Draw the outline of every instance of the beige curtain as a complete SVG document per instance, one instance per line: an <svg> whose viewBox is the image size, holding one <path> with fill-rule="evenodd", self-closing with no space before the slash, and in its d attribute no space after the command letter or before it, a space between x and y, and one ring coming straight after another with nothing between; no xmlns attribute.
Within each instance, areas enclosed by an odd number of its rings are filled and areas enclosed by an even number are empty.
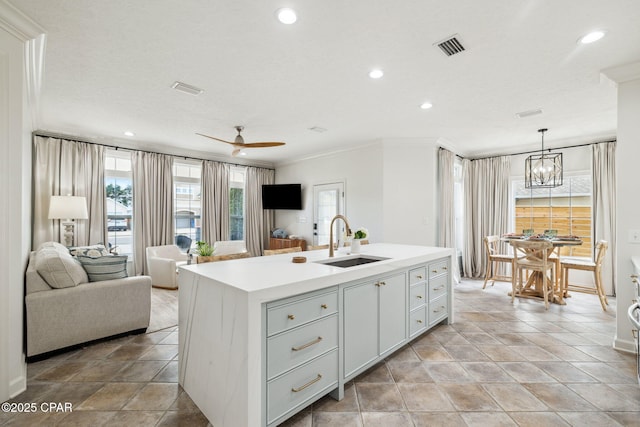
<svg viewBox="0 0 640 427"><path fill-rule="evenodd" d="M438 155L439 218L438 241L438 245L442 247L455 248L455 222L454 199L454 169L455 155L451 152L443 148L439 148ZM460 274L458 270L457 253L453 264L454 278L458 283L460 279Z"/></svg>
<svg viewBox="0 0 640 427"><path fill-rule="evenodd" d="M229 195L230 165L226 163L211 161L204 161L202 170L201 187L202 194L201 199L201 217L202 231L201 240L213 245L214 242L229 239L229 229L230 225L229 214Z"/></svg>
<svg viewBox="0 0 640 427"><path fill-rule="evenodd" d="M51 195L63 195L84 196L87 202L88 220L76 220L74 239L75 245L89 245L107 241L106 222L106 194L104 179L104 167L105 147L100 145L62 139L45 136L34 135L33 166L33 195L32 247L36 248L45 241L60 241L60 220L48 220L49 203Z"/></svg>
<svg viewBox="0 0 640 427"><path fill-rule="evenodd" d="M155 246L174 244L174 235L173 178L172 167L173 157L156 153L133 151L131 157L133 184L133 201L134 261L136 274L147 274L146 255L146 247Z"/></svg>
<svg viewBox="0 0 640 427"><path fill-rule="evenodd" d="M604 290L608 295L615 295L617 279L616 262L616 191L615 168L615 159L616 141L592 145L592 190L593 246L595 251L595 243L600 240L607 240L608 248L603 264L602 275Z"/></svg>
<svg viewBox="0 0 640 427"><path fill-rule="evenodd" d="M483 240L486 235L500 235L509 232L510 172L510 161L508 156L502 156L493 158L473 160L463 159L464 198L464 235L463 268L466 277L479 278L484 277L486 265L486 255Z"/></svg>
<svg viewBox="0 0 640 427"><path fill-rule="evenodd" d="M272 210L264 210L262 207L262 185L267 184L273 184L275 181L275 171L270 169L248 167L246 177L246 197L245 195L246 210L245 214L246 222L245 228L246 234L245 238L248 251L254 256L261 256L264 249L268 247L270 233L275 224L275 219Z"/></svg>

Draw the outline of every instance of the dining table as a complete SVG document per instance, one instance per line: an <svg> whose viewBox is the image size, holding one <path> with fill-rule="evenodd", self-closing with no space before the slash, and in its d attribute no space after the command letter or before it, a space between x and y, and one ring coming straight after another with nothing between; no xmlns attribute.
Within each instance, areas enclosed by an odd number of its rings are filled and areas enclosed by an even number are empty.
<svg viewBox="0 0 640 427"><path fill-rule="evenodd" d="M578 246L584 243L579 237L573 236L522 235L510 233L501 236L501 240L510 243L515 240L542 241L548 241L552 243L553 248L548 254L548 260L554 262L555 266L555 277L546 279L554 283L554 289L552 302L562 305L567 305L564 300L566 292L565 287L562 281L560 254L560 248L566 246ZM520 296L544 299L543 285L544 281L543 272L535 271L528 276L527 281L520 291Z"/></svg>

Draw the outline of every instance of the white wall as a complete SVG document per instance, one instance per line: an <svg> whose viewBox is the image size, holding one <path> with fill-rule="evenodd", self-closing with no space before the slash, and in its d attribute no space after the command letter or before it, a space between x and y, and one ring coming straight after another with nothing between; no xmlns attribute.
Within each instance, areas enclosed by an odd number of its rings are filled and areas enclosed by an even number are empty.
<svg viewBox="0 0 640 427"><path fill-rule="evenodd" d="M30 80L26 79L25 54L27 47L34 50L34 44L28 40L40 34L40 29L6 2L0 2L0 183L0 199L2 203L0 210L0 226L3 242L0 251L0 401L5 401L26 389L26 369L23 332L24 274L30 248L31 200L31 129L32 121L26 88ZM28 64L34 64L31 57Z"/></svg>
<svg viewBox="0 0 640 427"><path fill-rule="evenodd" d="M313 185L343 181L345 185L346 200L345 213L352 228L365 227L369 230L372 241L382 241L383 225L382 200L382 172L383 152L381 144L377 143L364 147L282 165L276 167L276 183L301 183L303 190L303 211L276 210L276 227L285 229L290 234L297 235L307 240L308 244L313 244Z"/></svg>
<svg viewBox="0 0 640 427"><path fill-rule="evenodd" d="M628 243L627 238L629 230L640 230L640 193L638 189L638 180L640 173L640 62L627 67L622 67L604 72L618 82L618 141L616 153L617 213L616 217L617 231L617 320L617 328L614 347L623 350L634 351L631 327L626 312L634 296L633 288L629 277L633 272L630 256L640 256L640 245Z"/></svg>
<svg viewBox="0 0 640 427"><path fill-rule="evenodd" d="M398 139L400 140L383 140L383 193L384 233L382 241L390 243L398 243L435 246L437 242L437 207L438 203L437 174L437 148L435 141Z"/></svg>
<svg viewBox="0 0 640 427"><path fill-rule="evenodd" d="M365 227L370 231L370 241L428 245L436 245L436 204L437 148L433 140L408 140L401 139L379 141L363 147L276 166L276 183L303 183L304 210L300 211L276 211L276 227L287 229L287 233L301 236L311 243L313 235L313 185L341 181L345 181L346 205L345 212L352 228Z"/></svg>

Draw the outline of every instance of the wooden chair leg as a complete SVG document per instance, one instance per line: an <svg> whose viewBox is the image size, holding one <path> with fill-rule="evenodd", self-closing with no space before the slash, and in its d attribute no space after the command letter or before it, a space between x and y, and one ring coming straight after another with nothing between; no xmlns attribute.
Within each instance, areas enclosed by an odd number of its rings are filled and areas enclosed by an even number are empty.
<svg viewBox="0 0 640 427"><path fill-rule="evenodd" d="M487 288L486 287L487 282L491 276L491 271L492 263L490 258L488 258L487 261L485 278L483 286L482 290L483 289Z"/></svg>
<svg viewBox="0 0 640 427"><path fill-rule="evenodd" d="M601 305L603 309L603 311L607 311L606 306L608 303L602 287L600 271L594 271L594 278L596 289L597 294L600 300Z"/></svg>

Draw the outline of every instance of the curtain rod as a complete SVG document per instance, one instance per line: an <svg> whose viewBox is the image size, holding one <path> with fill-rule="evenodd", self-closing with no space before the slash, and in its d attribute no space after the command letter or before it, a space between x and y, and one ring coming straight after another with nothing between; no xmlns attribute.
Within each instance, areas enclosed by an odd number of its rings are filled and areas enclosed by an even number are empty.
<svg viewBox="0 0 640 427"><path fill-rule="evenodd" d="M187 156L182 156L173 154L161 153L148 150L136 149L114 145L78 139L77 137L71 137L64 135L40 131L35 131L31 133L35 136L48 137L63 139L70 141L85 143L95 145L100 145L106 147L115 149L116 151L120 150L129 151L136 151L153 154L162 154L171 156L180 159L202 161L215 161L228 164L233 166L250 167L258 167L266 169L275 170L275 168L234 163L220 160L210 160Z"/></svg>
<svg viewBox="0 0 640 427"><path fill-rule="evenodd" d="M617 142L617 140L613 140L601 141L597 142L587 143L582 144L551 148L543 150L546 152L561 150L565 149L581 147L595 145L603 143ZM488 156L484 157L472 158L467 159L472 161L479 160L495 158L505 156L515 156L519 155L537 153L542 150L531 150L523 152ZM462 160L466 158L457 154L455 155Z"/></svg>

